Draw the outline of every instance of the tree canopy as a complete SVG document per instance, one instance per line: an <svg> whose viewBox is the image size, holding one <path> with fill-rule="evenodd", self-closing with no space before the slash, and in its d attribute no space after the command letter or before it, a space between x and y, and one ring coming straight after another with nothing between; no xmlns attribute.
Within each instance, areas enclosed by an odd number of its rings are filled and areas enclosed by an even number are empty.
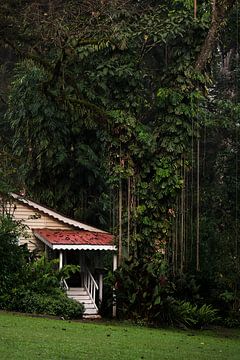
<svg viewBox="0 0 240 360"><path fill-rule="evenodd" d="M239 93L238 0L203 0L196 2L188 0L142 1L127 0L101 1L91 0L43 1L8 1L0 5L0 25L1 56L4 81L1 90L1 155L6 159L5 174L13 167L17 171L19 184L11 177L14 184L25 188L29 196L68 214L102 227L117 234L119 250L119 262L130 257L133 262L141 259L145 264L164 248L165 256L172 274L201 272L209 278L213 278L235 294L239 289L239 241L238 237L239 159L239 123ZM10 167L12 155L18 165ZM221 269L224 260L225 272Z"/></svg>

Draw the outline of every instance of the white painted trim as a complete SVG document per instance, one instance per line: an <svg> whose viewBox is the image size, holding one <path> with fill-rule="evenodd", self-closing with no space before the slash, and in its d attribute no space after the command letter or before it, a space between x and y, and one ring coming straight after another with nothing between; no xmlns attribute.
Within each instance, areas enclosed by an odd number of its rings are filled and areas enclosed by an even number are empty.
<svg viewBox="0 0 240 360"><path fill-rule="evenodd" d="M64 223L75 227L83 230L102 233L108 233L104 231L82 223L64 216L54 211L36 203L30 200L28 200L21 196L14 193L10 193L11 196L18 201L27 205L44 213Z"/></svg>
<svg viewBox="0 0 240 360"><path fill-rule="evenodd" d="M55 250L106 250L115 251L117 250L116 246L112 245L88 245L90 244L84 245L77 245L71 244L67 245L61 244L52 244L49 242L43 237L36 232L34 232L34 234L37 238L43 242L52 249Z"/></svg>
<svg viewBox="0 0 240 360"><path fill-rule="evenodd" d="M72 244L66 245L56 244L52 244L52 249L55 250L61 250L59 249L66 250L108 250L115 251L116 249L116 247L112 245L88 245L90 244L84 245L76 245Z"/></svg>

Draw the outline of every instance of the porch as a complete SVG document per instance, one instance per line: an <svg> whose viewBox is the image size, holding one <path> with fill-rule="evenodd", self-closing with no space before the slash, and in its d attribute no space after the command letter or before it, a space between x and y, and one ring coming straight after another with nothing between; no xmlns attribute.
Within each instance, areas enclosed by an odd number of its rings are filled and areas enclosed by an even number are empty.
<svg viewBox="0 0 240 360"><path fill-rule="evenodd" d="M110 257L113 265L113 270L117 269L117 259L116 248L113 243L113 237L111 234L100 232L99 233L82 230L77 231L73 230L63 230L35 229L34 234L38 240L45 244L45 251L52 251L54 257L58 257L60 270L64 265L72 264L75 265L80 265L80 272L76 272L68 280L63 280L62 284L66 291L68 296L84 304L85 308L84 317L97 316L103 300L103 286L104 264L106 257ZM116 310L113 309L113 316Z"/></svg>

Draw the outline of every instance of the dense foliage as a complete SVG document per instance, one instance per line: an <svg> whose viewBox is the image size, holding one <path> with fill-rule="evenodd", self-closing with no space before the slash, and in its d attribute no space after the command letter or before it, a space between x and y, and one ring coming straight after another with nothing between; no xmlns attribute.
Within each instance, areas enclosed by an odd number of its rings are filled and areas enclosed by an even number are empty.
<svg viewBox="0 0 240 360"><path fill-rule="evenodd" d="M128 258L121 270L133 286L118 288L119 298L132 299L131 311L144 317L152 304L154 313L163 313L160 297L166 290L161 283L160 268L167 262L170 278L184 278L185 274L196 277L200 297L220 308L228 316L232 311L237 315L239 308L239 239L238 235L239 195L239 140L238 107L239 50L235 33L239 22L236 1L224 0L213 2L206 0L198 2L197 17L193 18L193 1L174 0L158 1L89 1L55 1L47 2L42 0L30 5L26 0L18 2L15 10L11 1L0 7L5 19L1 28L4 45L14 54L14 70L9 66L11 87L4 87L4 103L0 125L4 130L1 148L18 162L19 181L31 197L66 213L109 230L117 234L119 250L119 263ZM159 262L156 269L149 269L156 255L165 249L164 260ZM144 287L137 286L134 269L139 269ZM1 171L6 174L11 168L9 159ZM168 284L166 299L176 291ZM193 297L189 299L195 305L204 306ZM7 138L6 133L12 133L11 141ZM9 28L8 21L15 25Z"/></svg>
<svg viewBox="0 0 240 360"><path fill-rule="evenodd" d="M38 293L30 291L26 288L22 289L17 288L8 294L2 297L0 301L0 308L5 310L22 312L25 313L38 314L42 314L56 316L66 319L81 319L84 311L84 306L80 303L73 300L68 297L65 293L61 292L49 295L42 293Z"/></svg>
<svg viewBox="0 0 240 360"><path fill-rule="evenodd" d="M19 246L17 238L22 232L22 225L12 220L12 217L5 214L0 216L0 254L1 258L0 263L0 309L11 310L29 313L35 313L61 316L65 318L81 318L83 314L84 309L83 305L67 297L66 293L60 287L61 280L67 278L69 274L79 269L75 266L68 265L58 271L56 260L48 261L43 257L37 260L32 259L27 249L24 247Z"/></svg>
<svg viewBox="0 0 240 360"><path fill-rule="evenodd" d="M178 292L178 287L176 279L172 279L168 277L167 264L163 261L161 256L157 255L153 258L143 259L133 262L130 259L116 272L115 277L116 282L115 286L116 292L117 304L120 316L127 317L137 322L145 321L148 324L161 324L182 325L190 327L200 327L208 325L219 320L218 311L210 305L202 304L198 298L197 305L192 304L198 294L194 294L193 285L189 295L190 303L182 287L180 295Z"/></svg>
<svg viewBox="0 0 240 360"><path fill-rule="evenodd" d="M18 242L17 238L19 234L19 229L17 224L13 223L10 217L1 214L0 219L0 285L0 296L6 294L4 293L9 292L12 286L18 286L21 280L23 274L22 269L25 263L25 253L24 249L18 246Z"/></svg>

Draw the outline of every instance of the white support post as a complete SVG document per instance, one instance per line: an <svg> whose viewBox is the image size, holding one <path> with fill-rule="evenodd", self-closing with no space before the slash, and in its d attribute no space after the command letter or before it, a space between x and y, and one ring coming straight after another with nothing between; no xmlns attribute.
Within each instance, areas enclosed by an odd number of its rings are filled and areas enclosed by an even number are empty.
<svg viewBox="0 0 240 360"><path fill-rule="evenodd" d="M103 293L103 274L99 274L99 301L100 305L102 303Z"/></svg>
<svg viewBox="0 0 240 360"><path fill-rule="evenodd" d="M113 290L113 301L114 305L113 306L112 313L113 317L116 317L116 297L114 292L115 288ZM114 254L113 257L113 270L114 272L117 268L117 254Z"/></svg>
<svg viewBox="0 0 240 360"><path fill-rule="evenodd" d="M113 257L113 270L114 272L117 268L117 254L114 254Z"/></svg>
<svg viewBox="0 0 240 360"><path fill-rule="evenodd" d="M59 252L59 270L61 270L63 266L63 252L61 249Z"/></svg>

